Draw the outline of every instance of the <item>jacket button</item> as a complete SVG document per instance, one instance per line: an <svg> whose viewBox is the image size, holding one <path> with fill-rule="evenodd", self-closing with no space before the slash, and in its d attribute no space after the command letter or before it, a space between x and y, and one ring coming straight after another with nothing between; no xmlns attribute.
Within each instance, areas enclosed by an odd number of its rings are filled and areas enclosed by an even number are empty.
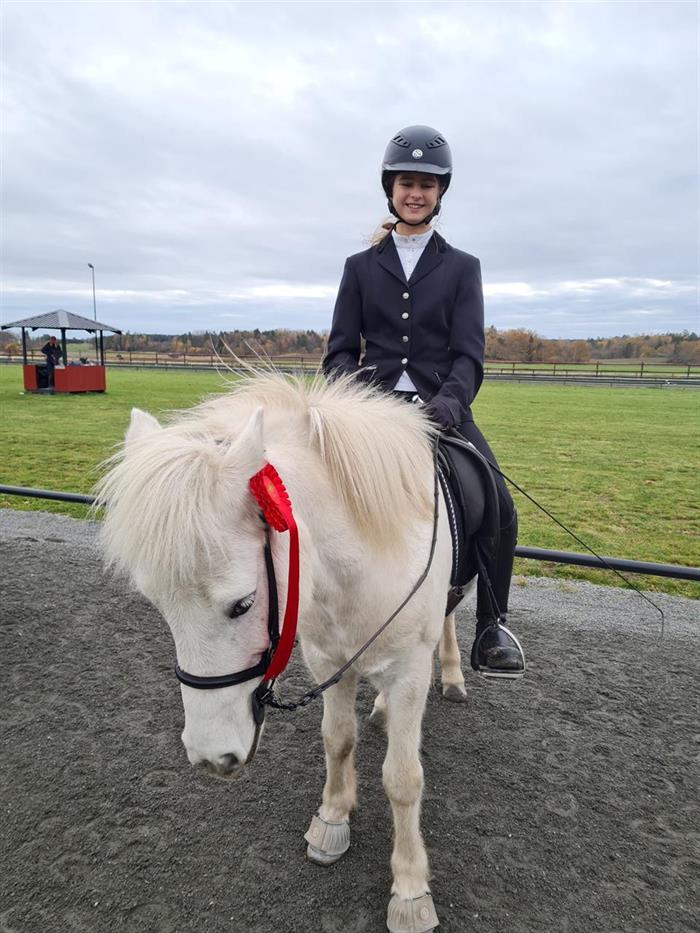
<svg viewBox="0 0 700 933"><path fill-rule="evenodd" d="M408 358L402 358L401 362L403 366L406 366L408 362Z"/></svg>
<svg viewBox="0 0 700 933"><path fill-rule="evenodd" d="M405 343L407 343L409 339L410 338L406 335L403 335L402 337L402 341Z"/></svg>
<svg viewBox="0 0 700 933"><path fill-rule="evenodd" d="M407 312L402 313L402 319L408 319L409 317L409 313Z"/></svg>
<svg viewBox="0 0 700 933"><path fill-rule="evenodd" d="M404 300L405 299L408 299L410 296L408 292L404 292L402 296Z"/></svg>

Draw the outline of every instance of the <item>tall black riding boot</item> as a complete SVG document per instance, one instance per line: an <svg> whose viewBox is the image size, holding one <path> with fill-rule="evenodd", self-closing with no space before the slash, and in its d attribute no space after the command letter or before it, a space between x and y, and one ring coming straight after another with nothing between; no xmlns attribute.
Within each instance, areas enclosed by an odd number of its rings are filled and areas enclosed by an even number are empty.
<svg viewBox="0 0 700 933"><path fill-rule="evenodd" d="M524 675L525 663L523 650L517 638L505 625L517 533L517 513L510 524L501 530L498 548L487 569L497 607L495 607L485 581L479 578L477 590L477 619L476 634L471 653L471 665L474 670L489 678L516 679Z"/></svg>

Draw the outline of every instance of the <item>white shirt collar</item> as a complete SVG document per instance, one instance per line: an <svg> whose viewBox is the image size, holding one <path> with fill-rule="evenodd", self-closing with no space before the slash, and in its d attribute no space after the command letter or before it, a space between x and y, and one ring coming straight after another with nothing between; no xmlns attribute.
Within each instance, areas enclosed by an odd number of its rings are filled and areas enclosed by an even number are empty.
<svg viewBox="0 0 700 933"><path fill-rule="evenodd" d="M424 248L434 233L432 228L421 234L405 236L398 234L396 230L392 230L392 237L397 248Z"/></svg>

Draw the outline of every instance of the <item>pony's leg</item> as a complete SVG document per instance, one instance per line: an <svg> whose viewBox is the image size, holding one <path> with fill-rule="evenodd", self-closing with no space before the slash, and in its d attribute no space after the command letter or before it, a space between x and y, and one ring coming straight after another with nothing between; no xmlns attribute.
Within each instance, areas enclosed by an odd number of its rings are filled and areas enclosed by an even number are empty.
<svg viewBox="0 0 700 933"><path fill-rule="evenodd" d="M409 931L419 933L432 930L438 923L429 888L429 865L419 826L420 807L423 788L423 771L419 756L421 723L432 674L432 651L420 647L399 679L386 685L384 692L387 710L388 749L383 768L383 783L393 811L394 829L394 844L391 863L393 877L392 894L388 909L387 924L390 931Z"/></svg>
<svg viewBox="0 0 700 933"><path fill-rule="evenodd" d="M442 635L439 646L439 656L441 667L442 692L445 699L456 702L466 702L466 696L465 683L461 668L461 657L456 637L455 616L454 612L445 618Z"/></svg>
<svg viewBox="0 0 700 933"><path fill-rule="evenodd" d="M356 807L356 777L354 763L354 753L357 737L357 724L355 712L355 701L358 677L349 670L341 680L324 694L324 711L322 723L322 730L326 759L326 780L323 792L322 803L305 836L308 843L307 856L312 860L325 865L337 861L350 845L349 812Z"/></svg>

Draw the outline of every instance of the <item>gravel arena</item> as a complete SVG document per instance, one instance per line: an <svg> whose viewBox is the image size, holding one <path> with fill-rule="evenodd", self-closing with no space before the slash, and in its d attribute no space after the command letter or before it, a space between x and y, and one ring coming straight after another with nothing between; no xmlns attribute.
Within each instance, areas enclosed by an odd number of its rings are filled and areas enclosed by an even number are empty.
<svg viewBox="0 0 700 933"><path fill-rule="evenodd" d="M354 815L352 848L338 863L325 869L306 860L303 834L319 802L325 774L320 727L322 701L294 713L271 711L257 759L236 783L219 782L190 768L180 741L183 713L169 632L153 607L102 571L94 544L95 524L45 513L0 510L3 689L2 773L3 799L0 931L7 933L130 931L240 933L381 933L389 895L391 814L381 783L385 733L367 721L374 697L368 687L360 688L359 807ZM633 592L611 588L520 577L514 587L510 619L525 648L529 668L522 682L491 684L467 674L468 703L447 703L435 686L428 699L422 743L425 784L422 824L434 877L432 889L443 933L689 933L698 929L698 679L698 606L693 600L655 595L668 617L663 642L657 613ZM280 693L292 699L311 684L301 661L293 658ZM472 633L471 606L459 609L462 656L466 660Z"/></svg>

